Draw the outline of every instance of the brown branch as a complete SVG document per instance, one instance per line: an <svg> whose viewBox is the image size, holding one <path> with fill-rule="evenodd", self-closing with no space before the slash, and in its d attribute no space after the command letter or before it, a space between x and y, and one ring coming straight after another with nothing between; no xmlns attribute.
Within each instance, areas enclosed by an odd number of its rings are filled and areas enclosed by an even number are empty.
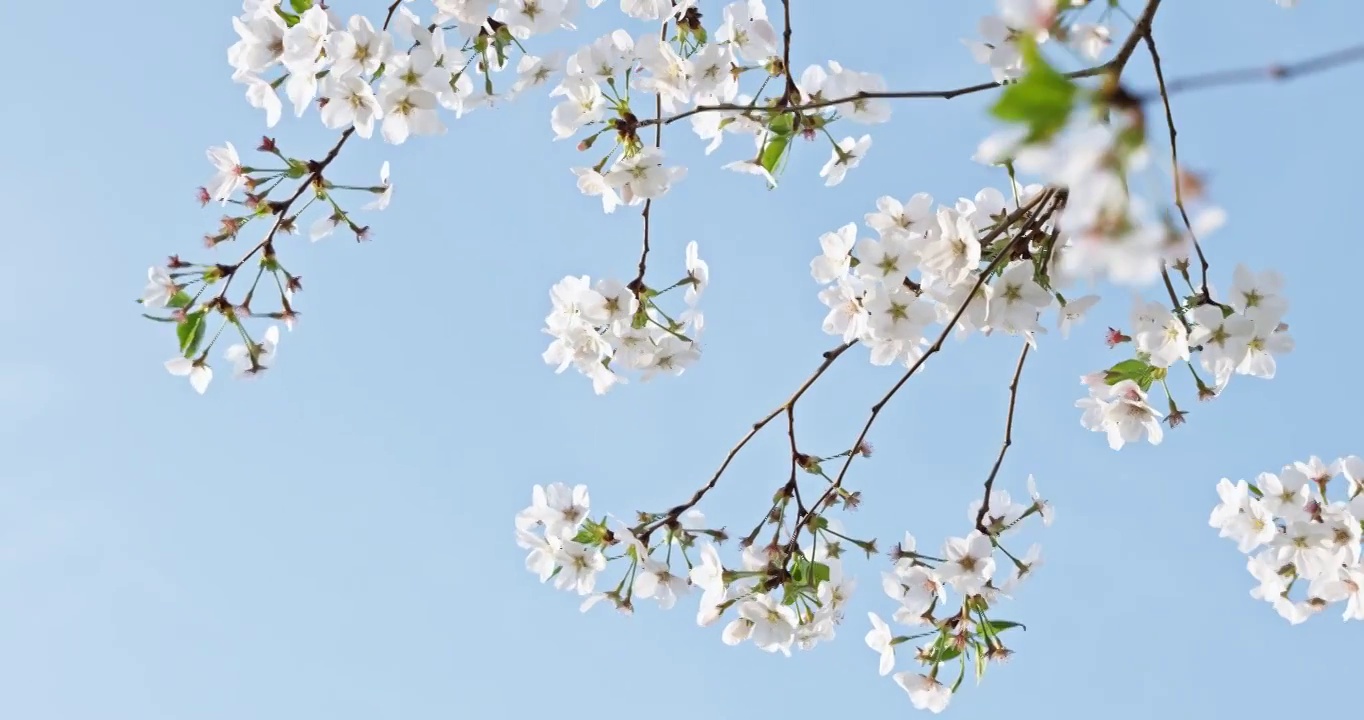
<svg viewBox="0 0 1364 720"><path fill-rule="evenodd" d="M1364 60L1364 42L1291 63L1282 63L1210 72L1172 80L1165 84L1165 96L1169 97L1186 91L1233 85L1266 82L1279 82L1327 71ZM1150 102L1160 98L1158 90L1135 95L1142 102Z"/></svg>
<svg viewBox="0 0 1364 720"><path fill-rule="evenodd" d="M718 111L762 112L777 113L808 111L862 100L877 99L922 99L933 98L949 100L961 96L1004 87L1008 82L986 82L952 89L908 91L862 91L843 97L793 105L779 101L775 107L760 108L750 105L737 105L729 103L702 105L671 116L641 123L645 125L662 123L666 125L700 113ZM1148 31L1161 0L1149 0L1134 29L1112 60L1099 65L1064 74L1071 80L1111 73L1120 74L1141 40L1142 35ZM791 31L790 27L789 0L784 0L786 28L783 34L784 46L784 59L790 84L790 65L789 56Z"/></svg>
<svg viewBox="0 0 1364 720"><path fill-rule="evenodd" d="M933 98L950 100L957 97L1000 88L1009 83L987 82L952 89L899 91L862 91L843 97L821 100L799 105L781 105L770 107L758 107L754 105L738 105L730 103L697 106L689 110L658 120L645 120L640 125L662 124L667 125L704 112L725 111L779 113L808 111L867 99L922 99ZM1108 69L1109 65L1105 64L1068 73L1066 77L1075 79L1100 75Z"/></svg>
<svg viewBox="0 0 1364 720"><path fill-rule="evenodd" d="M310 164L310 171L308 175L287 199L277 204L271 204L277 218L271 228L263 238L234 264L228 267L232 268L225 279L224 285L218 296L220 300L225 297L238 269L258 252L270 245L282 226L290 208L308 188L321 181L323 171L334 161L343 147L356 130L353 126L344 131L322 160ZM381 30L387 30L398 7L402 4L403 0L394 0L388 7Z"/></svg>
<svg viewBox="0 0 1364 720"><path fill-rule="evenodd" d="M984 483L983 497L982 504L977 513L975 521L977 530L985 534L990 535L984 522L989 510L990 497L994 482L998 474L1005 456L1012 443L1012 431L1015 413L1018 387L1023 367L1031 347L1030 343L1025 342L1021 351L1009 387L1009 398L1005 426L1004 437L992 468Z"/></svg>
<svg viewBox="0 0 1364 720"><path fill-rule="evenodd" d="M783 98L784 102L799 102L799 90L794 81L790 57L792 33L790 6L790 0L782 0L784 19L783 42L783 67L785 75L785 84Z"/></svg>
<svg viewBox="0 0 1364 720"><path fill-rule="evenodd" d="M382 29L386 30L390 24L394 14L404 1L405 0L393 0L392 4L387 9L385 19L382 25Z"/></svg>
<svg viewBox="0 0 1364 720"><path fill-rule="evenodd" d="M1018 221L1028 215L1032 216L1011 243L1003 248L979 276L972 289L956 312L946 324L934 342L901 377L884 396L871 407L870 415L852 446L838 474L828 488L811 506L811 513L797 521L793 529L791 543L796 543L801 529L839 490L853 459L857 454L855 449L862 446L871 428L882 410L911 377L915 375L931 356L940 351L949 336L977 293L993 272L1009 258L1014 244L1027 235L1027 229L1033 224L1040 224L1043 214L1041 210L1058 192L1054 190L1048 190L1041 193L1026 205L1015 210L979 241L983 247L1005 233Z"/></svg>
<svg viewBox="0 0 1364 720"><path fill-rule="evenodd" d="M637 297L641 297L645 287L644 282L647 266L647 260L650 249L650 223L652 199L647 199L642 210L643 230L642 247L637 269L637 276L628 286ZM656 95L655 136L655 148L661 148L661 138L662 124L656 121L662 116L662 108L661 95ZM660 41L666 41L668 23L665 22L660 34Z"/></svg>
<svg viewBox="0 0 1364 720"><path fill-rule="evenodd" d="M1208 281L1209 262L1193 229L1184 201L1182 186L1182 174L1179 161L1177 145L1177 132L1164 77L1161 60L1152 33L1148 32L1144 37L1145 43L1151 57L1162 103L1169 137L1175 204L1191 240L1200 264L1201 274L1200 297L1210 300ZM1168 273L1164 281L1170 286ZM1174 300L1173 287L1170 287L1171 295ZM1176 309L1181 304L1175 299ZM1185 315L1180 312L1181 321ZM1185 321L1186 330L1189 324Z"/></svg>
<svg viewBox="0 0 1364 720"><path fill-rule="evenodd" d="M1115 75L1120 75L1141 41L1151 33L1152 23L1162 0L1148 0L1147 4L1141 14L1136 21L1133 29L1119 49L1117 55L1107 64L1107 68Z"/></svg>
<svg viewBox="0 0 1364 720"><path fill-rule="evenodd" d="M306 190L321 179L323 171L334 161L341 149L354 132L354 126L344 131L322 160L310 163L311 171L288 198L278 203L271 203L277 219L263 239L244 254L234 265L226 266L232 269L227 274L223 288L218 295L220 299L225 297L238 269L258 252L270 245L281 227L290 208Z"/></svg>
<svg viewBox="0 0 1364 720"><path fill-rule="evenodd" d="M761 419L753 424L749 430L727 454L720 466L708 481L692 495L690 499L668 510L663 517L636 529L636 535L643 539L654 530L670 521L674 521L701 501L705 494L712 490L739 452L768 424L779 415L790 410L805 393L847 349L858 341L854 340L842 344L822 354L823 360L813 373L808 377L788 399Z"/></svg>
<svg viewBox="0 0 1364 720"><path fill-rule="evenodd" d="M795 433L794 403L788 403L785 408L785 412L787 419L789 444L791 453L790 472L789 478L783 490L792 494L797 501L797 516L803 516L807 511L799 492L799 484L797 478L798 467L802 466L803 455L798 450Z"/></svg>

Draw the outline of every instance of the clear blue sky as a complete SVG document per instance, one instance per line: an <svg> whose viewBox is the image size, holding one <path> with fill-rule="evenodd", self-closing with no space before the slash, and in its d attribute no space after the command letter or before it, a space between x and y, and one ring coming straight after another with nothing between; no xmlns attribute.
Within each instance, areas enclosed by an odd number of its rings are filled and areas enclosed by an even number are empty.
<svg viewBox="0 0 1364 720"><path fill-rule="evenodd" d="M203 149L226 140L251 148L265 127L225 65L236 3L94 3L59 14L43 3L7 3L0 13L11 50L0 156L5 255L0 282L0 717L33 720L586 718L637 710L657 719L906 715L915 711L863 644L866 609L890 610L875 581L885 559L853 565L864 581L837 642L789 659L720 644L719 629L694 627L694 598L674 612L578 614L577 599L541 586L523 569L511 522L537 482L588 482L599 510L661 509L693 491L750 423L785 397L833 343L818 330L823 311L807 273L820 233L861 217L880 195L967 196L1002 179L967 159L988 130L983 97L898 103L865 162L831 190L816 177L828 147L804 146L776 192L718 167L750 150L735 138L707 161L689 128L668 131L664 145L692 171L655 210L656 267L680 269L685 243L696 239L711 267L705 359L686 375L594 396L586 379L554 375L540 360L549 286L567 273L627 277L637 255L639 218L578 195L568 168L581 162L570 143L552 144L544 95L452 124L450 135L393 148L376 139L349 146L336 168L366 184L388 158L397 190L390 210L374 218L375 242L284 240L280 257L305 279L302 326L284 337L276 370L252 384L220 376L205 398L160 367L173 350L167 328L141 319L134 304L149 266L175 251L202 258L198 238L218 220L192 194L210 175ZM1354 711L1361 625L1343 625L1336 610L1293 629L1247 593L1252 583L1235 548L1205 525L1220 476L1246 477L1310 455L1360 454L1358 363L1363 352L1351 288L1364 257L1353 223L1363 70L1354 68L1277 87L1255 86L1179 96L1176 108L1186 162L1206 170L1231 223L1207 244L1223 288L1236 261L1285 272L1297 347L1272 383L1241 377L1156 448L1140 444L1116 453L1079 425L1077 376L1120 360L1101 345L1105 322L1126 322L1128 296L1112 292L1067 344L1049 335L1025 372L1015 442L1000 482L1019 493L1029 472L1058 507L1058 523L1038 535L1048 564L1002 614L1029 626L1013 639L1018 656L954 698L957 717L1274 717L1302 710L1340 717ZM849 480L868 500L845 524L890 545L908 528L930 546L961 531L996 448L1015 342L975 339L941 356L895 400L871 436L878 450ZM794 2L795 65L828 60L884 75L892 88L950 87L989 78L960 43L992 2ZM1305 56L1357 41L1364 4L1308 0L1291 13L1266 0L1169 2L1155 24L1169 75ZM854 350L802 405L799 430L812 452L844 446L897 371L871 366ZM704 510L720 524L748 526L785 473L785 438L776 426L739 459ZM275 128L285 152L318 157L335 137L311 116ZM1144 88L1149 60L1139 51L1131 75ZM602 9L585 22L584 41L604 29ZM379 14L379 0L336 2Z"/></svg>

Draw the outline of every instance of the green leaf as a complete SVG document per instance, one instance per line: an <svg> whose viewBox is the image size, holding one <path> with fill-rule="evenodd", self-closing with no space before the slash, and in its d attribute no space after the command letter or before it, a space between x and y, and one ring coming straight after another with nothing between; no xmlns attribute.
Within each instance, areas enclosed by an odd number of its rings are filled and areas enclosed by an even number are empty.
<svg viewBox="0 0 1364 720"><path fill-rule="evenodd" d="M177 335L181 352L187 358L192 357L197 351L205 334L206 326L206 310L201 310L187 315L177 327Z"/></svg>
<svg viewBox="0 0 1364 720"><path fill-rule="evenodd" d="M937 663L949 661L961 655L961 650L956 647L953 643L950 635L943 634L939 636L932 647L925 653L927 662L932 663Z"/></svg>
<svg viewBox="0 0 1364 720"><path fill-rule="evenodd" d="M290 0L290 5L295 12L301 14L305 12L313 6L313 0Z"/></svg>
<svg viewBox="0 0 1364 720"><path fill-rule="evenodd" d="M293 27L300 21L300 17L298 15L290 13L284 10L280 6L275 6L275 11L286 23L286 27Z"/></svg>
<svg viewBox="0 0 1364 720"><path fill-rule="evenodd" d="M1148 390L1154 379L1154 373L1155 369L1145 362L1137 359L1130 359L1118 363L1107 371L1105 375L1105 383L1111 386L1126 380L1131 380L1137 383L1144 391Z"/></svg>
<svg viewBox="0 0 1364 720"><path fill-rule="evenodd" d="M794 129L794 121L792 115L784 113L772 119L769 124L769 130L776 135L788 136L792 134Z"/></svg>
<svg viewBox="0 0 1364 720"><path fill-rule="evenodd" d="M1020 39L1019 45L1027 72L1020 80L1007 87L991 110L992 116L1007 122L1027 125L1029 129L1027 141L1033 143L1047 139L1064 127L1073 109L1078 89L1074 82L1051 67L1040 54L1035 43L1025 37Z"/></svg>
<svg viewBox="0 0 1364 720"><path fill-rule="evenodd" d="M774 135L769 138L761 156L760 163L769 173L775 174L776 168L788 148L791 135Z"/></svg>
<svg viewBox="0 0 1364 720"><path fill-rule="evenodd" d="M1011 621L999 620L989 620L989 621L981 623L989 633L997 635L1000 632L1017 627L1026 631L1026 626L1021 623Z"/></svg>
<svg viewBox="0 0 1364 720"><path fill-rule="evenodd" d="M188 307L193 303L193 298L188 294L182 290L177 292L168 300L167 305L170 307L179 309Z"/></svg>
<svg viewBox="0 0 1364 720"><path fill-rule="evenodd" d="M952 693L957 692L965 676L966 670L966 659L963 657L960 664L960 671L958 677L950 688Z"/></svg>
<svg viewBox="0 0 1364 720"><path fill-rule="evenodd" d="M821 563L813 563L813 585L818 586L819 583L830 581L830 568L827 564Z"/></svg>

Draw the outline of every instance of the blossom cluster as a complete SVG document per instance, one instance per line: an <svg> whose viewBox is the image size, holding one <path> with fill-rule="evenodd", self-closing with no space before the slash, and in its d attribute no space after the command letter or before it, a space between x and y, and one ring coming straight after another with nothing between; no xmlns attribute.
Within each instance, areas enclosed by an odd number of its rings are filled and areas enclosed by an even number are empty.
<svg viewBox="0 0 1364 720"><path fill-rule="evenodd" d="M1041 566L1040 546L1034 543L1021 558L1009 553L1001 542L1005 533L1014 530L1023 519L1036 513L1048 527L1055 517L1050 504L1039 495L1031 475L1027 481L1031 503L1016 503L1005 490L992 490L984 519L977 521L982 503L978 500L968 509L968 519L979 527L963 537L948 538L943 547L941 559L918 552L915 539L909 532L893 553L893 571L882 573L882 589L898 605L891 616L894 623L917 630L913 635L894 635L890 625L875 613L868 613L872 628L865 638L866 645L879 654L879 674L889 675L896 664L896 647L906 642L929 638L915 650L914 659L925 667L925 672L898 672L892 677L908 694L914 707L937 713L945 709L964 676L968 659L973 662L977 681L982 676L989 661L1006 659L1011 653L999 635L1022 624L988 617L991 607L1004 598L1011 598L1021 583ZM938 678L943 665L958 660L962 670L951 686ZM960 604L949 612L949 590L960 596ZM1005 561L1013 572L1000 572ZM1003 562L996 558L996 551L1005 556Z"/></svg>
<svg viewBox="0 0 1364 720"><path fill-rule="evenodd" d="M722 643L733 646L748 642L765 652L790 655L793 649L807 650L834 638L857 584L845 567L846 546L850 544L873 555L875 542L851 539L838 521L820 517L810 523L810 544L742 543L737 568L724 566L717 546L728 538L722 530L705 529L705 517L695 509L669 516L641 515L641 525L632 528L613 518L592 521L588 488L557 483L533 488L531 505L516 515L516 542L527 551L526 568L543 582L584 597L582 612L607 599L621 612L632 614L637 600L653 600L665 611L694 591L698 593L697 624L710 627L732 608L733 616L721 632ZM1026 517L1037 515L1049 526L1054 516L1051 505L1039 495L1032 477L1028 476L1029 503L1015 502L1006 490L992 490L986 507L978 500L967 509L974 529L963 537L947 539L939 557L921 553L910 533L891 553L893 570L882 573L882 588L897 604L892 621L919 631L911 636L896 636L876 613L868 613L871 626L864 642L880 655L879 674L888 676L896 664L896 647L912 640L931 638L914 653L925 672L899 672L894 677L917 708L941 712L962 680L950 687L937 679L943 664L959 660L964 677L967 659L973 662L978 680L989 661L1005 659L1011 654L999 635L1022 624L990 617L991 607L1014 594L1020 583L1042 564L1036 543L1020 558L1009 552L1002 543ZM601 591L598 580L613 562L621 567L620 581ZM960 597L960 605L949 613L949 590ZM1003 573L995 553L1002 554L1013 570ZM655 530L665 531L659 542L649 542Z"/></svg>
<svg viewBox="0 0 1364 720"><path fill-rule="evenodd" d="M1210 399L1221 393L1235 374L1272 380L1277 368L1276 356L1292 351L1294 343L1283 320L1288 308L1281 275L1272 269L1256 274L1241 264L1235 270L1227 303L1212 302L1210 289L1195 308L1170 308L1159 303L1136 300L1131 315L1132 335L1109 329L1109 346L1132 343L1137 356L1081 378L1091 395L1076 402L1084 411L1080 424L1088 430L1106 433L1110 447L1116 450L1128 443L1147 439L1153 446L1163 439L1162 419L1173 427L1183 421L1185 413L1179 409L1167 380L1169 369L1182 361L1194 376L1200 399ZM1148 392L1155 381L1160 383L1167 397L1169 413L1166 417L1149 402ZM1198 353L1200 365L1214 380L1208 385L1190 363L1192 353Z"/></svg>
<svg viewBox="0 0 1364 720"><path fill-rule="evenodd" d="M564 79L550 94L563 99L552 113L551 123L556 139L565 139L595 125L601 127L578 143L581 150L590 149L605 132L614 131L616 143L595 166L574 168L580 190L588 196L601 196L605 211L659 197L681 173L681 168L662 168L660 151L644 151L639 130L687 115L697 136L708 141L706 155L718 148L726 132L749 135L756 145L755 157L725 164L726 169L762 176L772 186L776 186L775 172L786 156L796 135L811 139L841 117L866 124L887 122L891 114L885 100L855 97L860 93L885 90L884 80L876 75L849 70L837 62L808 66L798 79L784 65L780 44L762 0L749 0L725 5L718 26L708 31L694 2L678 3L663 21L674 20L676 35L648 33L635 38L622 29L602 37L568 57ZM832 140L831 158L821 171L827 185L839 184L849 168L856 166L871 145L870 136ZM644 120L630 89L654 98L657 112L671 116ZM741 79L752 77L759 95L742 92ZM651 156L643 164L633 158L643 151ZM765 98L759 94L770 87L780 90ZM635 16L652 19L653 13ZM803 105L820 105L806 111Z"/></svg>
<svg viewBox="0 0 1364 720"><path fill-rule="evenodd" d="M1039 322L1040 314L1054 304L1053 295L1040 282L1033 259L1008 260L1033 243L1047 243L1048 229L1045 210L1037 213L1011 212L1002 192L988 187L971 199L961 198L952 206L933 207L933 197L920 192L903 203L889 196L877 200L877 212L866 214L865 221L878 237L858 239L854 222L819 237L822 251L811 263L811 277L825 286L818 298L830 309L823 323L823 330L848 342L858 341L869 347L873 365L887 365L898 360L911 366L930 344L926 333L933 324L954 325L959 338L975 331L1025 335L1033 343L1036 334L1046 332ZM1052 195L1039 186L1014 189L1022 206L1047 205Z"/></svg>
<svg viewBox="0 0 1364 720"><path fill-rule="evenodd" d="M1248 555L1247 569L1259 584L1250 593L1252 597L1270 603L1281 617L1296 625L1336 602L1345 601L1344 619L1364 620L1364 566L1361 562L1361 534L1364 524L1364 459L1351 455L1327 464L1316 456L1284 466L1279 473L1261 472L1253 482L1221 480L1216 488L1221 501L1210 514L1209 523L1221 536L1236 542L1239 551Z"/></svg>
<svg viewBox="0 0 1364 720"><path fill-rule="evenodd" d="M447 130L437 110L444 108L458 117L476 108L511 99L527 88L544 84L556 70L554 60L525 53L521 41L561 28L571 28L577 0L502 1L495 4L462 0L437 0L432 21L425 22L405 4L397 4L384 28L376 28L368 18L355 14L344 22L321 3L291 2L294 12L286 11L273 1L245 0L243 14L232 21L239 39L228 51L234 81L247 86L247 101L265 112L268 127L276 125L284 107L277 93L281 85L299 118L317 99L322 123L330 129L353 128L360 137L370 138L377 124L386 141L399 145L412 135L436 135ZM516 79L499 93L493 76L514 67Z"/></svg>
<svg viewBox="0 0 1364 720"><path fill-rule="evenodd" d="M637 281L628 285L607 278L592 284L588 276L566 277L552 288L550 293L553 309L546 319L545 332L554 338L542 358L561 372L571 366L590 379L597 394L603 394L616 384L627 382L621 372L625 370L639 371L645 381L660 373L680 374L700 357L699 335L704 326L704 317L696 305L709 281L709 266L698 254L697 243L693 241L686 248L686 276L664 290L654 290ZM665 312L657 301L663 294L684 287L685 309L674 318Z"/></svg>
<svg viewBox="0 0 1364 720"><path fill-rule="evenodd" d="M717 545L728 538L723 530L706 529L704 514L693 510L630 527L615 518L592 521L587 487L558 484L534 487L531 505L516 516L517 544L529 551L525 566L543 582L553 579L556 587L586 597L581 607L584 612L603 600L610 600L619 611L632 614L637 600L655 600L662 609L671 609L679 598L699 590L697 624L709 627L732 607L736 614L720 634L727 646L750 641L762 651L790 654L792 649L811 649L822 640L832 640L856 581L844 575L842 557L846 538L837 522L821 523L810 546L784 547L774 542L766 546L745 542L738 568L724 568ZM597 578L614 561L623 566L621 580L611 589L598 592ZM662 531L661 541L650 542L654 531Z"/></svg>
<svg viewBox="0 0 1364 720"><path fill-rule="evenodd" d="M345 226L361 241L373 235L341 201L346 190L375 196L361 211L384 210L394 191L386 162L376 185L337 184L329 167L349 138L380 136L391 145L446 132L446 121L542 87L556 100L548 120L555 140L575 138L580 153L602 152L571 170L580 194L600 200L604 213L643 205L644 235L637 276L628 281L569 275L551 288L544 361L559 373L572 366L602 394L632 378L681 373L700 358L704 319L698 303L711 277L694 241L686 245L684 275L670 283L650 280L650 210L688 175L662 148L663 128L685 119L711 156L729 134L754 144L723 169L760 177L772 189L798 141L828 140L831 154L818 173L827 187L840 184L871 150L871 135L834 133L840 120L867 126L890 121L892 97L952 96L992 86L933 92L890 92L884 78L831 61L790 68L791 38L761 0L704 7L700 0L620 0L622 14L650 25L642 34L618 28L568 52L527 50L529 41L556 30L574 30L580 7L597 8L600 0L435 0L425 19L405 0L393 1L381 23L357 14L343 19L318 0L244 0L227 57L235 80L273 128L288 105L299 118L312 109L340 138L326 155L310 160L288 155L268 136L257 148L274 168L248 165L231 142L208 151L214 174L197 196L229 209L205 246L235 242L245 227L269 227L235 262L186 262L176 255L151 270L140 303L176 329L180 353L164 366L203 394L214 376L208 353L222 337L241 339L224 352L239 376L256 375L273 365L281 332L274 322L256 338L245 321L262 317L293 329L301 283L275 252L277 239L300 232L305 211L319 206L307 232L314 242ZM991 113L1005 125L980 143L974 159L1007 172L1008 186L940 205L927 193L879 199L864 219L869 238L852 222L824 235L809 269L827 311L822 330L843 340L810 382L854 343L867 346L873 365L904 364L911 374L952 335L1019 335L1036 348L1048 312L1063 339L1100 299L1097 292L1066 298L1074 284L1163 285L1169 298L1135 298L1129 330L1108 329L1110 347L1131 343L1134 356L1082 379L1091 394L1078 402L1083 428L1105 433L1112 449L1145 439L1154 444L1185 418L1168 383L1171 367L1186 365L1203 400L1220 394L1235 374L1272 379L1278 356L1292 349L1280 276L1237 267L1227 296L1214 292L1200 242L1226 220L1197 180L1171 157L1174 208L1133 195L1137 175L1152 169L1145 101L1122 86L1122 71L1160 3L1151 2L1118 53L1108 60L1114 4L1072 0L1000 0L966 50L1000 85ZM845 556L852 547L874 556L876 541L856 539L825 511L861 500L843 485L849 462L870 452L865 429L851 449L823 458L798 452L793 407L809 383L752 431L786 411L791 437L791 475L727 568L719 551L728 536L695 508L725 468L688 502L629 524L608 515L593 519L586 486L538 485L514 524L528 567L541 581L583 597L583 611L605 600L627 614L643 599L671 609L683 596L698 596L697 623L707 627L727 616L721 640L787 655L834 639L856 586ZM882 676L895 670L897 646L922 639L913 656L922 668L893 675L916 708L942 712L973 662L978 680L988 663L1011 654L999 635L1022 625L989 614L1040 564L1037 546L1017 557L1003 546L1025 517L1053 518L1029 476L1027 503L993 488L993 471L983 499L969 508L970 532L947 540L938 558L919 552L911 534L896 548L881 587L896 604L890 619L913 633L899 636L874 612L865 641L878 655ZM1359 519L1364 517L1364 462L1351 456L1328 466L1316 458L1235 486L1223 479L1211 523L1248 553L1261 597L1294 623L1341 599L1347 618L1364 618ZM1058 45L1092 67L1063 74L1042 55ZM797 469L821 477L817 499L801 498ZM1157 411L1147 395L1159 382L1169 411ZM847 460L836 477L819 466L838 457ZM1344 477L1343 498L1326 498L1336 476ZM278 296L278 309L261 310L258 295ZM954 683L940 675L949 662L962 666ZM1103 74L1106 80L1085 88L1076 79ZM1288 596L1301 580L1303 600Z"/></svg>

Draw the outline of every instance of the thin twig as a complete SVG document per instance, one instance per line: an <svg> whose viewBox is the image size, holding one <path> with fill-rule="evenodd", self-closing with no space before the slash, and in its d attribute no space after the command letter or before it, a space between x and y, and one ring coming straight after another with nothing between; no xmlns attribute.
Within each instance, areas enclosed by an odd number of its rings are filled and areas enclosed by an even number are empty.
<svg viewBox="0 0 1364 720"><path fill-rule="evenodd" d="M1119 49L1115 57L1107 64L1107 68L1114 75L1120 75L1141 41L1146 36L1150 34L1154 18L1162 0L1148 0L1147 4L1136 21L1133 29Z"/></svg>
<svg viewBox="0 0 1364 720"><path fill-rule="evenodd" d="M846 458L838 474L828 488L811 506L811 514L797 521L792 532L792 543L797 542L800 531L812 516L839 491L853 459L857 454L855 448L861 447L881 411L893 397L926 362L930 357L940 351L947 338L991 274L1010 257L1013 244L1027 235L1025 226L1007 247L1003 248L979 276L965 300L946 324L934 342L909 368L884 396L873 405L869 416ZM1017 222L1034 211L1039 210L1056 195L1056 190L1045 190L1026 205L1017 209L1003 220L989 233L979 241L984 247L1006 232ZM1032 220L1036 220L1041 212L1033 214Z"/></svg>
<svg viewBox="0 0 1364 720"><path fill-rule="evenodd" d="M783 67L785 75L785 81L783 97L784 102L799 102L799 90L794 81L790 56L791 48L792 30L790 6L790 0L782 0L784 19L783 42Z"/></svg>
<svg viewBox="0 0 1364 720"><path fill-rule="evenodd" d="M1278 63L1205 73L1172 80L1165 85L1165 93L1167 97L1192 90L1243 84L1266 82L1280 82L1326 71L1358 62L1364 61L1364 42L1292 63ZM1158 90L1134 95L1142 102L1151 102L1159 98Z"/></svg>
<svg viewBox="0 0 1364 720"><path fill-rule="evenodd" d="M335 159L343 147L356 130L353 126L344 131L322 160L310 164L312 170L285 201L271 205L277 217L271 228L260 242L249 250L231 267L233 272L228 273L223 287L219 294L219 298L225 297L237 270L258 252L270 245L282 226L290 208L308 188L321 181L323 172ZM388 7L381 29L387 30L398 7L402 4L403 0L394 0Z"/></svg>
<svg viewBox="0 0 1364 720"><path fill-rule="evenodd" d="M950 100L957 97L1005 87L1008 83L986 82L950 89L936 90L886 91L863 91L842 97L795 105L782 105L771 107L758 107L754 105L738 105L730 103L699 105L691 109L657 121L649 120L642 121L641 126L660 123L667 125L700 113L722 111L780 113L808 111L867 99L922 99L933 98ZM1068 78L1076 79L1104 74L1109 66L1105 64L1065 74Z"/></svg>
<svg viewBox="0 0 1364 720"><path fill-rule="evenodd" d="M643 230L642 247L637 269L637 276L628 287L639 297L644 289L644 279L647 268L647 260L650 249L650 223L652 199L647 199L642 212ZM655 147L661 149L661 139L662 123L655 122ZM661 95L656 95L656 110L655 121L662 116L662 108ZM660 36L660 41L666 41L668 23L664 23Z"/></svg>
<svg viewBox="0 0 1364 720"><path fill-rule="evenodd" d="M1151 58L1158 85L1160 98L1162 102L1169 137L1175 204L1191 240L1200 264L1201 273L1200 296L1209 300L1208 272L1209 263L1194 230L1184 202L1182 187L1182 174L1178 156L1176 127L1163 73L1162 63L1152 33L1148 32L1144 39ZM1165 283L1170 286L1168 274ZM1174 294L1171 287L1172 299ZM1180 305L1176 299L1175 304Z"/></svg>
<svg viewBox="0 0 1364 720"><path fill-rule="evenodd" d="M668 510L663 517L642 528L638 528L636 533L641 538L667 522L676 519L700 502L704 495L716 486L717 482L740 451L768 424L779 415L793 407L804 394L846 350L858 342L853 339L823 353L823 360L813 373L809 376L789 398L761 419L753 424L749 430L727 454L720 466L708 481L694 493L690 499Z"/></svg>
<svg viewBox="0 0 1364 720"><path fill-rule="evenodd" d="M977 529L982 533L989 534L984 522L989 510L990 496L993 489L993 484L998 474L1005 456L1012 443L1012 431L1015 414L1018 387L1023 367L1031 347L1031 343L1025 342L1021 351L1009 387L1009 398L1005 426L1004 437L992 468L984 483L983 499L975 520Z"/></svg>

